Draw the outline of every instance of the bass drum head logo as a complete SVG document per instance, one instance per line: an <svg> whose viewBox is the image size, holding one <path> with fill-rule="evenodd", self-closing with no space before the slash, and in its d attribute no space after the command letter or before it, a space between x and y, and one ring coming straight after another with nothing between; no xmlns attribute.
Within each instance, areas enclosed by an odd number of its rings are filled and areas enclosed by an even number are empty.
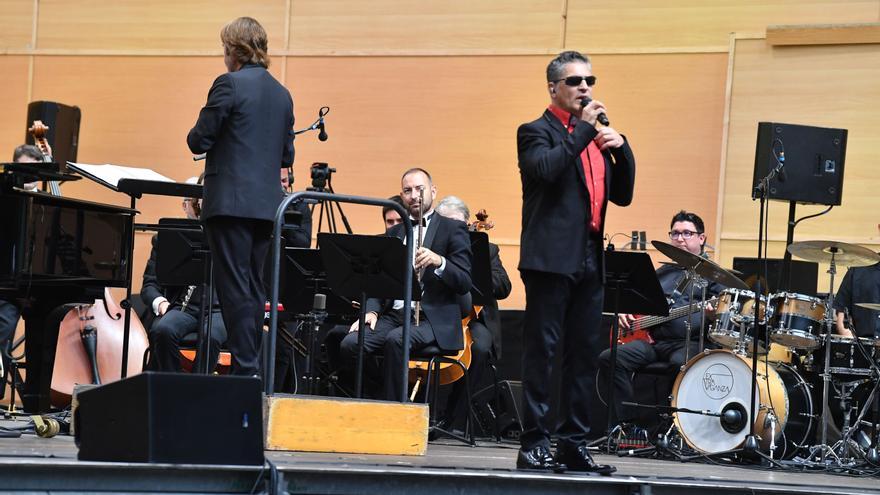
<svg viewBox="0 0 880 495"><path fill-rule="evenodd" d="M734 383L733 373L725 364L713 364L705 370L702 381L704 393L712 399L719 400L728 396L732 390Z"/></svg>

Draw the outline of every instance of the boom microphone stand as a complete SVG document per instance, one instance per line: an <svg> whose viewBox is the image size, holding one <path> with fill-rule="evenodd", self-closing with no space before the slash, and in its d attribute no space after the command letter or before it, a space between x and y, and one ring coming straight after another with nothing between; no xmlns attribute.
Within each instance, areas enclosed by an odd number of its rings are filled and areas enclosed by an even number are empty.
<svg viewBox="0 0 880 495"><path fill-rule="evenodd" d="M763 247L766 204L769 190L769 182L783 170L784 164L784 155L774 153L777 164L760 182L753 192L753 200L756 196L760 201L759 214L758 244L757 263L759 272L756 277L754 315L755 333L752 337L752 373L750 405L748 418L749 424L749 433L744 441L742 451L747 454L759 453L759 443L755 431L755 422L757 415L757 406L756 402L759 336L765 335L767 322L762 320L760 314L762 289L761 284L761 266L765 261ZM744 333L745 327L740 331Z"/></svg>

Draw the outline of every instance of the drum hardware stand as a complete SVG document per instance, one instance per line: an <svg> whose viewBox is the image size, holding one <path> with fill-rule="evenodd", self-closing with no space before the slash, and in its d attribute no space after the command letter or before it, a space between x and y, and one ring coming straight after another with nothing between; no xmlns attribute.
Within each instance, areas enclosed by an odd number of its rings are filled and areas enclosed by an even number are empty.
<svg viewBox="0 0 880 495"><path fill-rule="evenodd" d="M834 305L834 281L836 273L836 263L835 259L837 248L831 246L831 256L829 268L826 272L830 275L829 290L827 298L825 321L826 330L825 339L830 341L830 336L833 335L834 317L833 319ZM828 451L834 451L827 444L828 423L830 414L830 408L823 404L823 409L821 417L821 428L820 441L819 445L813 446L810 451L809 457L811 458L818 453L820 462L824 463L826 459L826 455ZM831 378L830 367L831 347L830 342L825 345L824 367L821 375L823 383L822 399L823 403L827 403Z"/></svg>

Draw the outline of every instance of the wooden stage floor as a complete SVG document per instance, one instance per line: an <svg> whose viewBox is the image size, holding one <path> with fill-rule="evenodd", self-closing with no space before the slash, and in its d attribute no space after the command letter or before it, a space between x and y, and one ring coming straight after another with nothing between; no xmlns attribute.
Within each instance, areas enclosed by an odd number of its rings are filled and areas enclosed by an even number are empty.
<svg viewBox="0 0 880 495"><path fill-rule="evenodd" d="M476 448L444 440L430 443L427 455L418 457L285 452L267 452L266 457L276 469L274 474L276 492L323 494L471 493L510 494L521 493L660 494L783 493L812 494L880 494L878 476L858 476L710 464L706 463L596 455L598 461L617 465L618 472L608 477L588 475L524 473L513 470L518 446L482 440ZM273 479L272 469L259 467L79 462L76 458L77 449L72 436L43 439L27 433L19 438L0 438L0 492L63 493L107 492L122 493L232 493L267 492L264 480ZM4 426L23 423L0 422Z"/></svg>

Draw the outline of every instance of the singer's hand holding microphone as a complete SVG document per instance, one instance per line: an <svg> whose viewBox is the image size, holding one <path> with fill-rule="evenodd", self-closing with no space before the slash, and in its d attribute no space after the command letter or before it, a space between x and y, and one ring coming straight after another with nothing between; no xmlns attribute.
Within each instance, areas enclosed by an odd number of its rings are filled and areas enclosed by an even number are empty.
<svg viewBox="0 0 880 495"><path fill-rule="evenodd" d="M598 130L598 133L594 140L598 146L603 151L610 148L618 148L622 146L624 142L623 138L617 131L610 127L610 122L606 115L606 110L604 105L600 101L592 100L588 97L581 98L581 107L582 109L581 120L595 126L597 122L604 126Z"/></svg>

